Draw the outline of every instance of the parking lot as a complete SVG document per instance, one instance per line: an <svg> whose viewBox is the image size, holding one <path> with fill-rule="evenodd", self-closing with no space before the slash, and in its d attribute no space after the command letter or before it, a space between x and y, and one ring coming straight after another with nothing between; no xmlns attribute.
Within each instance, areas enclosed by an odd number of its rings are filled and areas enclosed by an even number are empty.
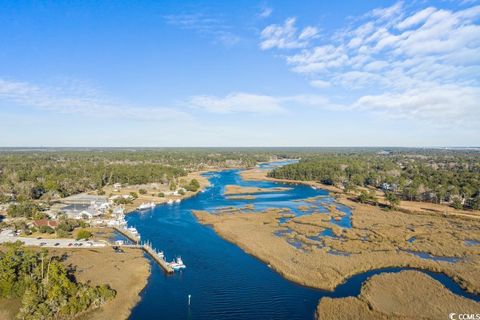
<svg viewBox="0 0 480 320"><path fill-rule="evenodd" d="M107 245L102 242L86 240L64 239L47 239L37 238L19 237L11 234L11 232L2 231L0 234L0 243L12 242L21 241L27 246L51 247L56 248L83 248L100 247L104 247Z"/></svg>

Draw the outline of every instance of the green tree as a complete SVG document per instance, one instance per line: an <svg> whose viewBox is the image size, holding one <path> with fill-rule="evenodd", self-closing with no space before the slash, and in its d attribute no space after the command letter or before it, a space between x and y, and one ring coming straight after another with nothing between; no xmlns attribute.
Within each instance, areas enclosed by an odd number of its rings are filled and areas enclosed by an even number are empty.
<svg viewBox="0 0 480 320"><path fill-rule="evenodd" d="M92 233L90 231L83 229L79 229L81 230L78 230L76 238L77 240L84 239L88 239L92 237Z"/></svg>
<svg viewBox="0 0 480 320"><path fill-rule="evenodd" d="M391 208L394 208L400 204L400 200L398 198L395 194L396 193L387 191L386 193L385 191L385 198L388 202L389 203Z"/></svg>
<svg viewBox="0 0 480 320"><path fill-rule="evenodd" d="M461 200L459 197L455 197L453 200L452 205L453 208L458 209L462 209L463 207Z"/></svg>
<svg viewBox="0 0 480 320"><path fill-rule="evenodd" d="M135 199L134 200L138 198L138 194L135 192L130 192L130 194L129 194L131 198Z"/></svg>

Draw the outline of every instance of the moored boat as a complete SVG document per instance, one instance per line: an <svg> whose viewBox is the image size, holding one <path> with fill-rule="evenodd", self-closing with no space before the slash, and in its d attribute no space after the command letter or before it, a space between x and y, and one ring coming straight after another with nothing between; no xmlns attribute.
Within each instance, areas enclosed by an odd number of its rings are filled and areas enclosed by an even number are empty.
<svg viewBox="0 0 480 320"><path fill-rule="evenodd" d="M177 257L176 260L173 261L169 263L170 267L171 267L175 270L178 270L186 268L186 266L183 262L181 258L182 257Z"/></svg>
<svg viewBox="0 0 480 320"><path fill-rule="evenodd" d="M137 209L139 210L143 210L150 209L155 207L155 203L153 202L146 202L148 203L143 203L139 206L138 207Z"/></svg>

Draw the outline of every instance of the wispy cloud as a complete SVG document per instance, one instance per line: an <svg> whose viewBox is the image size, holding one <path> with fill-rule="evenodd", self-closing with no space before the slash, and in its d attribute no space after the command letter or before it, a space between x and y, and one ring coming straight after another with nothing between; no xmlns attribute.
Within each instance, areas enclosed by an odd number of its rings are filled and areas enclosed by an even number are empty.
<svg viewBox="0 0 480 320"><path fill-rule="evenodd" d="M191 118L187 113L170 108L162 107L150 107L138 106L116 102L111 99L101 96L92 89L86 89L85 86L71 85L66 85L51 87L39 86L31 83L25 82L0 79L0 102L12 103L18 106L27 107L43 110L55 113L78 115L95 118L121 118L125 119L147 121L170 120L187 120Z"/></svg>
<svg viewBox="0 0 480 320"><path fill-rule="evenodd" d="M192 97L189 102L191 106L200 109L202 109L209 112L222 114L237 113L243 113L241 112L264 114L284 113L286 111L277 99L271 96L237 92L239 93L232 93L224 97L210 96L205 95Z"/></svg>
<svg viewBox="0 0 480 320"><path fill-rule="evenodd" d="M191 107L207 111L208 112L220 114L249 113L269 115L276 114L288 114L292 108L303 106L315 107L329 109L341 107L330 102L328 98L320 95L304 95L282 96L263 95L241 92L235 92L222 97L214 96L195 96L190 99L189 104Z"/></svg>
<svg viewBox="0 0 480 320"><path fill-rule="evenodd" d="M261 18L265 18L270 17L271 13L272 15L273 9L269 7L264 7L258 15Z"/></svg>
<svg viewBox="0 0 480 320"><path fill-rule="evenodd" d="M260 47L264 50L275 48L282 49L287 49L302 48L307 46L311 40L316 38L318 34L317 28L312 26L308 26L300 30L295 26L296 18L292 17L287 19L286 19L283 25L273 24L264 28L260 35L261 39Z"/></svg>
<svg viewBox="0 0 480 320"><path fill-rule="evenodd" d="M478 125L480 121L480 27L480 5L450 10L428 7L413 9L402 2L398 2L391 7L375 9L353 20L354 24L332 33L329 38L319 40L315 45L299 42L300 38L294 27L295 20L288 20L283 27L277 26L269 28L267 33L275 35L267 39L263 34L260 38L261 49L298 49L284 57L293 71L307 76L312 86L324 89L329 86L334 86L338 89L343 88L344 96L357 97L350 107L372 110L397 117L408 117L433 122L441 121L453 125L457 123Z"/></svg>
<svg viewBox="0 0 480 320"><path fill-rule="evenodd" d="M233 29L227 22L227 21L220 17L199 13L187 13L185 14L173 14L164 16L166 23L184 29L193 31L203 36L211 38L214 42L222 44L226 46L232 46L236 44L240 41L240 37L234 33Z"/></svg>

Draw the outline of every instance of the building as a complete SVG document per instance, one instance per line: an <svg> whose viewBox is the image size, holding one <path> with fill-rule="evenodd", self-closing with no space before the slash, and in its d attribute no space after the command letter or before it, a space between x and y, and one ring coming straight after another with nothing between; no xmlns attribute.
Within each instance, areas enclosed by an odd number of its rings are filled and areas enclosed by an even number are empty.
<svg viewBox="0 0 480 320"><path fill-rule="evenodd" d="M58 226L58 222L54 220L42 219L38 220L34 220L33 222L33 225L38 228L39 227L48 227L55 228Z"/></svg>
<svg viewBox="0 0 480 320"><path fill-rule="evenodd" d="M90 205L92 202L97 203L101 203L108 202L108 200L107 196L91 195L84 193L80 193L82 194L78 194L63 198L61 201L62 203L72 205L76 204L77 205Z"/></svg>

